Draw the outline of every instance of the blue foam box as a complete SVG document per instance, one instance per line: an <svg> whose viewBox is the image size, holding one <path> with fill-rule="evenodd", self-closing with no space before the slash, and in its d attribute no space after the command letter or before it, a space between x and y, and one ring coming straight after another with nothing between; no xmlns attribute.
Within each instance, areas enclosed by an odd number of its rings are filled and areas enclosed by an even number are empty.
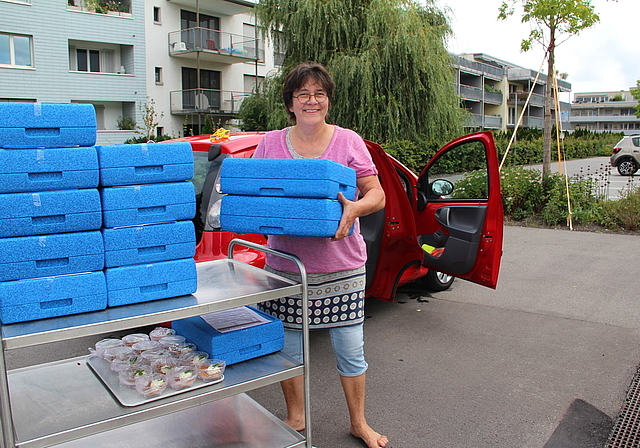
<svg viewBox="0 0 640 448"><path fill-rule="evenodd" d="M0 148L70 147L95 145L97 136L97 124L94 106L90 104L66 103L45 103L39 102L31 103L0 102Z"/></svg>
<svg viewBox="0 0 640 448"><path fill-rule="evenodd" d="M223 193L238 195L262 196L300 197L338 199L338 193L342 193L348 200L354 200L356 191L356 174L353 169L336 162L325 159L239 159L228 158L223 161L220 173L220 188Z"/></svg>
<svg viewBox="0 0 640 448"><path fill-rule="evenodd" d="M95 147L83 147L79 148L52 148L13 150L0 149L0 193L26 192L73 189L96 188L99 180L98 161Z"/></svg>
<svg viewBox="0 0 640 448"><path fill-rule="evenodd" d="M117 306L150 301L191 294L197 290L197 274L194 258L165 261L155 263L106 268L105 273L107 286L108 306Z"/></svg>
<svg viewBox="0 0 640 448"><path fill-rule="evenodd" d="M342 205L339 201L328 199L245 196L225 195L222 199L220 217L222 230L239 233L312 237L330 237L335 236L342 213Z"/></svg>
<svg viewBox="0 0 640 448"><path fill-rule="evenodd" d="M103 212L103 227L115 227L151 223L175 221L192 219L195 215L195 191L192 182L174 182L172 183L148 184L143 185L112 187L105 187L101 189L101 193Z"/></svg>
<svg viewBox="0 0 640 448"><path fill-rule="evenodd" d="M207 352L211 358L224 360L229 365L282 350L284 346L284 334L282 321L251 307L246 307L264 318L268 322L251 327L221 333L206 321L210 315L197 316L172 322L172 328L176 330L177 334L184 336L187 340L197 345L199 350Z"/></svg>
<svg viewBox="0 0 640 448"><path fill-rule="evenodd" d="M132 185L154 183L159 183L191 180L194 173L194 165L191 145L187 142L173 142L160 144L155 143L129 144L97 146L100 170L100 185L105 186Z"/></svg>
<svg viewBox="0 0 640 448"><path fill-rule="evenodd" d="M98 189L87 189L0 194L0 237L7 237L72 232L76 231L95 230L101 227L102 219L100 195Z"/></svg>
<svg viewBox="0 0 640 448"><path fill-rule="evenodd" d="M0 282L0 322L6 324L101 310L106 308L107 303L106 284L104 275L102 271L13 281Z"/></svg>
<svg viewBox="0 0 640 448"><path fill-rule="evenodd" d="M6 281L40 277L44 277L91 271L97 271L104 268L104 250L101 232L95 231L18 237L12 238L0 238L0 281Z"/></svg>
<svg viewBox="0 0 640 448"><path fill-rule="evenodd" d="M195 233L193 221L178 221L174 222L102 229L105 251L105 267L113 267L162 261L193 257L195 253Z"/></svg>

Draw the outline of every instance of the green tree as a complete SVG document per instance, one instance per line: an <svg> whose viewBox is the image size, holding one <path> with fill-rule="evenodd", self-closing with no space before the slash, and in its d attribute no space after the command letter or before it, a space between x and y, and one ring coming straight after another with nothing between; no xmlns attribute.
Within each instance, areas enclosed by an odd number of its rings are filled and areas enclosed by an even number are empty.
<svg viewBox="0 0 640 448"><path fill-rule="evenodd" d="M573 35L577 35L583 30L591 27L599 22L599 17L595 12L590 0L505 0L499 8L499 19L503 20L514 14L514 8L516 4L522 4L523 8L521 22L530 24L532 29L528 37L521 41L521 51L529 51L535 42L540 44L544 49L548 64L544 118L543 157L543 178L547 177L550 171L552 130L551 109L553 78L555 71L555 51L556 47Z"/></svg>
<svg viewBox="0 0 640 448"><path fill-rule="evenodd" d="M640 118L640 80L637 80L636 88L633 89L632 88L630 92L637 101L638 99L638 104L634 107L636 111L635 115Z"/></svg>
<svg viewBox="0 0 640 448"><path fill-rule="evenodd" d="M333 100L329 118L333 123L356 130L366 138L382 142L420 138L442 142L460 134L463 115L454 86L454 72L451 57L444 46L450 30L446 16L429 0L419 3L414 0L261 0L256 6L256 15L264 31L276 45L281 45L286 50L283 71L266 80L265 92L269 114L268 126L271 130L286 125L288 121L280 100L280 88L283 74L299 63L311 60L324 64L334 77L337 87Z"/></svg>

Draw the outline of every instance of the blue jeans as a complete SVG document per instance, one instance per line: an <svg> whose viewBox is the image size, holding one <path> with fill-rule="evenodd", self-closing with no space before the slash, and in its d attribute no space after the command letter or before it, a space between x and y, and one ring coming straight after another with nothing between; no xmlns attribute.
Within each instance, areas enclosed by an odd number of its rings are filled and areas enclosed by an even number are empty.
<svg viewBox="0 0 640 448"><path fill-rule="evenodd" d="M368 365L364 358L363 324L359 324L341 327L329 328L329 334L333 350L337 363L336 368L341 376L349 377L353 377L361 375L366 372ZM303 336L300 330L289 329L285 328L285 343L283 351L300 362L302 362L302 354Z"/></svg>

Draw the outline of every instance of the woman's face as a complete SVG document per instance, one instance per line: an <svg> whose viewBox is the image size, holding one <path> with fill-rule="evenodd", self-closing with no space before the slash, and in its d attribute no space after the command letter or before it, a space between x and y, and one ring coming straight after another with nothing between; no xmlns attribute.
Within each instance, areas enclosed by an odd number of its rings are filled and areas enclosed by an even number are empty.
<svg viewBox="0 0 640 448"><path fill-rule="evenodd" d="M325 123L328 112L329 102L325 89L314 80L309 80L299 89L294 92L292 103L290 110L296 117L296 124L314 124Z"/></svg>

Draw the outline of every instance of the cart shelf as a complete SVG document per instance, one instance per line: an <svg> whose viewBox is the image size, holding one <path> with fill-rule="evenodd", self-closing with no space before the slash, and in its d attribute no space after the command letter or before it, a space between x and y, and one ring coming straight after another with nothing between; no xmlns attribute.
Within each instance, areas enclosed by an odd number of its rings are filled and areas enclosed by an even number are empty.
<svg viewBox="0 0 640 448"><path fill-rule="evenodd" d="M198 280L198 289L194 294L154 301L110 308L100 311L7 325L2 327L2 337L5 350L21 348L41 344L139 327L200 315L301 293L301 286L266 271L232 259L224 259L197 264Z"/></svg>

